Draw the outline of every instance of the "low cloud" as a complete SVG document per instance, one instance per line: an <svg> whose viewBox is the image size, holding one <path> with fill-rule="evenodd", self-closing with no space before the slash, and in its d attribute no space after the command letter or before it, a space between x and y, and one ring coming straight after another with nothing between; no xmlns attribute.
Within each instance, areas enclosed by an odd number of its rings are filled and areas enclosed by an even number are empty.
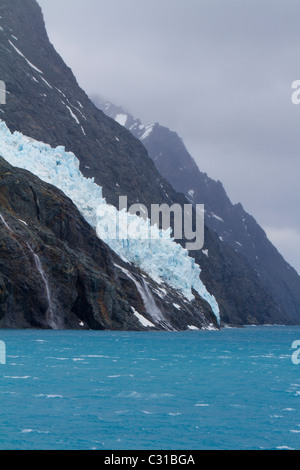
<svg viewBox="0 0 300 470"><path fill-rule="evenodd" d="M265 230L268 237L273 244L278 247L281 253L285 258L297 271L300 275L300 229L299 231L292 228L265 227L264 227L264 231ZM296 265L294 260L297 260Z"/></svg>
<svg viewBox="0 0 300 470"><path fill-rule="evenodd" d="M91 95L99 95L123 107L146 123L158 122L178 132L201 170L222 181L232 201L239 202L263 225L298 232L300 228L298 210L300 195L298 176L300 172L299 150L300 146L300 107L292 104L292 82L300 78L298 59L300 4L298 0L265 0L261 2L250 0L154 0L150 2L137 0L38 0L44 11L51 41L74 72L81 86ZM289 260L294 265L300 266L300 253L294 249ZM289 248L282 243L278 248L284 254Z"/></svg>

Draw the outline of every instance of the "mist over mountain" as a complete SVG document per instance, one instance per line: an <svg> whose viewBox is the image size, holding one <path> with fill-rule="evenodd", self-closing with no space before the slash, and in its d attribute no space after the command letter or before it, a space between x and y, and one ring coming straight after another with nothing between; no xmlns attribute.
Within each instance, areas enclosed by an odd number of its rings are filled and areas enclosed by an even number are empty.
<svg viewBox="0 0 300 470"><path fill-rule="evenodd" d="M156 123L152 125L146 125L126 112L123 108L95 97L93 102L109 116L131 131L133 135L143 143L160 174L166 178L176 191L184 193L187 199L193 204L205 204L205 220L207 225L218 234L220 240L229 244L232 248L246 257L251 266L258 275L260 280L276 301L282 311L295 318L299 315L300 303L300 277L291 265L285 261L281 255L268 239L264 231L252 216L246 212L241 204L232 205L221 182L213 180L205 173L201 172L193 158L188 152L182 140L177 133Z"/></svg>

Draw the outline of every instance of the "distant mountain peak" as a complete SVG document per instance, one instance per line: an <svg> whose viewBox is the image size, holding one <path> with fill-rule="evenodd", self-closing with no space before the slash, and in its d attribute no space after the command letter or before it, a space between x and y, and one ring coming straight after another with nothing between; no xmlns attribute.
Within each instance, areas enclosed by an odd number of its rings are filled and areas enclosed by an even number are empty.
<svg viewBox="0 0 300 470"><path fill-rule="evenodd" d="M196 163L185 147L182 140L177 133L157 124L146 134L142 128L127 124L132 122L132 117L128 114L124 126L132 132L134 136L141 140L159 171L177 191L182 192L191 204L205 204L205 216L206 224L217 233L220 241L228 244L237 252L244 256L257 274L260 280L268 291L274 297L282 312L283 316L297 322L300 318L300 278L296 272L282 257L268 239L264 231L257 223L253 217L245 211L241 203L233 205L229 199L222 183L209 178L207 174L201 172ZM106 103L105 111L111 118L115 119L116 107L112 104ZM103 103L95 101L96 105L103 109Z"/></svg>

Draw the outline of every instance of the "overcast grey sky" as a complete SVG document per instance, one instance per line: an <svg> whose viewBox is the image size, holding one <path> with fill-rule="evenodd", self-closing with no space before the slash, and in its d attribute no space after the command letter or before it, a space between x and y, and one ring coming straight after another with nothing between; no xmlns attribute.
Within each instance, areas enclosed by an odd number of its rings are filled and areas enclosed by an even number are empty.
<svg viewBox="0 0 300 470"><path fill-rule="evenodd" d="M145 123L158 122L178 132L201 169L213 178L221 180L233 203L241 202L263 227L273 242L290 263L300 272L300 220L299 213L300 191L299 179L300 175L300 106L291 104L292 82L300 78L299 52L300 38L300 0L38 0L43 10L50 39L67 64L71 67L79 82L89 95L98 94L117 105L122 106Z"/></svg>

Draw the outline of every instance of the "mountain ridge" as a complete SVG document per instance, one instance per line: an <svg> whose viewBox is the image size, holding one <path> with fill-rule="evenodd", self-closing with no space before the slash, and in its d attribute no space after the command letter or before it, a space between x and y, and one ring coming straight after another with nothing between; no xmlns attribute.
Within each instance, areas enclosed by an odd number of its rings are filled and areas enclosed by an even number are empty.
<svg viewBox="0 0 300 470"><path fill-rule="evenodd" d="M129 204L140 202L148 207L152 204L184 204L189 202L184 195L175 191L167 181L158 171L141 142L127 130L97 108L79 86L70 68L66 66L49 41L40 7L35 0L3 0L0 4L0 45L1 79L5 81L8 94L6 106L0 106L0 116L11 131L18 131L37 141L42 141L54 147L62 145L69 151L74 152L80 161L80 169L83 175L89 178L94 178L96 183L101 186L107 202L117 207L120 195L127 195ZM244 257L226 244L222 243L216 233L206 226L205 231L206 247L209 251L209 258L202 251L189 253L201 268L201 279L211 294L215 296L220 307L222 323L237 324L284 323L287 317L279 311L272 297L261 284L258 277ZM184 306L180 315L184 316Z"/></svg>
<svg viewBox="0 0 300 470"><path fill-rule="evenodd" d="M265 287L276 300L282 311L287 317L298 318L300 310L300 277L294 268L286 262L279 252L268 239L265 232L256 221L254 217L246 212L241 203L232 204L221 182L213 180L205 173L201 172L195 161L188 152L183 141L177 133L157 123L150 125L145 125L138 119L133 117L122 108L111 103L94 97L94 102L109 116L126 127L137 138L142 142L159 171L178 192L182 192L192 204L205 204L206 211L205 216L206 224L217 233L221 240L227 243L234 249L246 257L253 269L257 272Z"/></svg>

